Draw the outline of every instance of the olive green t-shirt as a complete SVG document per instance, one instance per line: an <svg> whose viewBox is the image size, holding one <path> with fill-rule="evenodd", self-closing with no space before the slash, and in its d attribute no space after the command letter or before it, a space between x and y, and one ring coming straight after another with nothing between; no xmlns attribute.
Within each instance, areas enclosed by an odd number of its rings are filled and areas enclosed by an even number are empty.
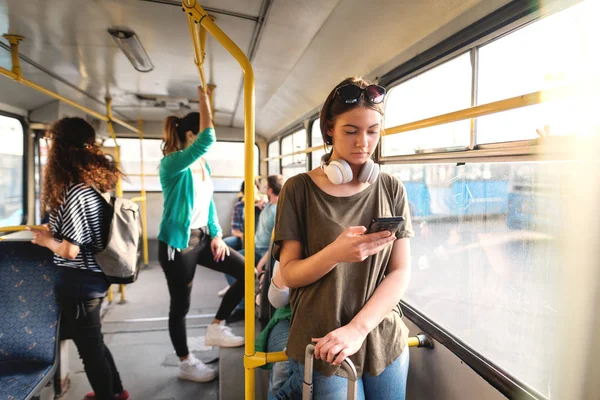
<svg viewBox="0 0 600 400"><path fill-rule="evenodd" d="M338 197L327 194L317 186L307 174L299 174L289 179L283 187L279 197L274 239L275 244L274 255L278 259L281 242L285 240L295 240L301 242L304 259L312 256L331 243L349 226L368 226L374 218L392 216L403 216L406 220L403 228L395 236L402 238L413 236L405 188L399 179L386 173L381 173L376 182L361 192L347 197ZM325 336L330 332L349 323L368 301L384 278L393 246L388 246L383 251L360 262L352 263L348 262L340 263L315 283L289 291L292 314L287 350L289 356L300 363L304 363L304 352L311 339ZM384 369L398 358L406 345L408 329L401 320L399 304L369 333L360 350L351 358L360 377L366 371L375 376L380 374ZM328 376L335 374L344 376L343 370L315 359L314 370Z"/></svg>

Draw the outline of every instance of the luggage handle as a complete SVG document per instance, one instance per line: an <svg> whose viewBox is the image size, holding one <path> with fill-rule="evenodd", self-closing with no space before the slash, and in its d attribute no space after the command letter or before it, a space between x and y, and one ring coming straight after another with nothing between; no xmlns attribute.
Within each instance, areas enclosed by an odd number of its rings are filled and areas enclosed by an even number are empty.
<svg viewBox="0 0 600 400"><path fill-rule="evenodd" d="M304 378L303 383L302 400L312 400L313 388L313 376L314 351L315 347L312 343L306 346L305 355ZM355 400L357 396L357 383L358 379L355 367L352 361L347 357L340 366L343 369L348 373L348 383L347 396L348 400Z"/></svg>

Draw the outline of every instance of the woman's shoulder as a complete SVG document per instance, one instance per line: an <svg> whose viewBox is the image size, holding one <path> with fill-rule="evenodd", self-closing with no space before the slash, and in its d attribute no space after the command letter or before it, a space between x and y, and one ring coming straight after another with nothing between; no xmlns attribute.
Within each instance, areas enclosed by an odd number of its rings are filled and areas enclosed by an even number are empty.
<svg viewBox="0 0 600 400"><path fill-rule="evenodd" d="M307 173L301 173L288 178L287 178L283 186L283 188L287 188L288 190L294 188L298 188L306 185L307 179L310 179Z"/></svg>
<svg viewBox="0 0 600 400"><path fill-rule="evenodd" d="M379 179L380 179L380 183L385 189L391 193L398 193L402 194L405 190L404 185L401 180L397 177L393 175L386 172L380 172Z"/></svg>

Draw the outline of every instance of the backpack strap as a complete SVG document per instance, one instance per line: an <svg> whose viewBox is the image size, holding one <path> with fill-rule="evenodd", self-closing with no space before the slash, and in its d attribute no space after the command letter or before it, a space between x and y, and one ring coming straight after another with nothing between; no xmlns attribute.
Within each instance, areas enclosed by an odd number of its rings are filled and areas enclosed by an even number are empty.
<svg viewBox="0 0 600 400"><path fill-rule="evenodd" d="M104 193L99 190L95 185L91 185L91 188L97 193L109 204L111 204L111 198L110 193Z"/></svg>

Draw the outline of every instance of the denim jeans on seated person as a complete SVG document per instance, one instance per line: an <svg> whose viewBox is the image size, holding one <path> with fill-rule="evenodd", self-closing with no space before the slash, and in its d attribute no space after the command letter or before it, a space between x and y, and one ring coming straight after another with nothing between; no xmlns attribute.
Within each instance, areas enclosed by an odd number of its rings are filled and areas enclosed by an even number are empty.
<svg viewBox="0 0 600 400"><path fill-rule="evenodd" d="M281 320L270 331L267 343L267 352L278 352L282 351L286 348L290 329L290 320ZM289 361L279 362L273 364L273 368L270 372L268 399L273 400L277 399L276 395L289 378L290 376L289 365Z"/></svg>

